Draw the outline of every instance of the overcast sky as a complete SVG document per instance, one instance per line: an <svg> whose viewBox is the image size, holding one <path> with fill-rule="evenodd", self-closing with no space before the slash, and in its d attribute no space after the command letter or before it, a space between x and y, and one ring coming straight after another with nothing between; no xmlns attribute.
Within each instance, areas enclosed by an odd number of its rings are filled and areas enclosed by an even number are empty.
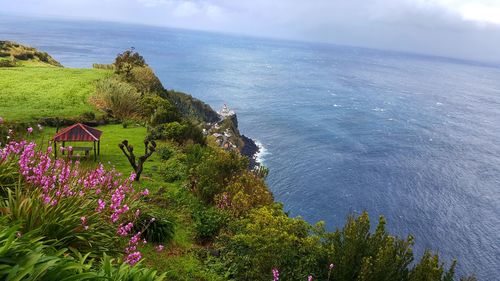
<svg viewBox="0 0 500 281"><path fill-rule="evenodd" d="M184 28L227 32L259 36L328 42L344 45L350 45L398 50L480 60L500 62L500 0L248 0L124 0L0 0L0 13L10 14L81 18L138 23Z"/></svg>

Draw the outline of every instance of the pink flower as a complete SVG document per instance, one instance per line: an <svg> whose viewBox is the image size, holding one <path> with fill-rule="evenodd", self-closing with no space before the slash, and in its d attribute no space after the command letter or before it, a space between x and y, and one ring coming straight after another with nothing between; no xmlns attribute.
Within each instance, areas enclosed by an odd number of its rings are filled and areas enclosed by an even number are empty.
<svg viewBox="0 0 500 281"><path fill-rule="evenodd" d="M312 281L313 279L312 275L309 275L308 277L308 281Z"/></svg>
<svg viewBox="0 0 500 281"><path fill-rule="evenodd" d="M87 224L87 218L84 216L80 218L81 220L82 225L86 231L88 228L89 228Z"/></svg>
<svg viewBox="0 0 500 281"><path fill-rule="evenodd" d="M150 190L146 189L142 192L142 195L147 196L149 195L149 191Z"/></svg>
<svg viewBox="0 0 500 281"><path fill-rule="evenodd" d="M73 148L72 146L68 146L67 150L70 152L74 149Z"/></svg>
<svg viewBox="0 0 500 281"><path fill-rule="evenodd" d="M329 266L329 270L332 270L334 268L334 264L332 262Z"/></svg>
<svg viewBox="0 0 500 281"><path fill-rule="evenodd" d="M164 246L160 244L161 245L159 245L155 247L157 252L162 252L164 248Z"/></svg>
<svg viewBox="0 0 500 281"><path fill-rule="evenodd" d="M279 279L279 270L275 268L273 270L272 268L273 276L273 281L278 281Z"/></svg>
<svg viewBox="0 0 500 281"><path fill-rule="evenodd" d="M139 262L142 257L141 253L138 251L134 252L133 252L129 254L128 254L124 261L125 262L132 266Z"/></svg>
<svg viewBox="0 0 500 281"><path fill-rule="evenodd" d="M99 212L103 211L106 205L106 202L101 199L98 199L98 206L96 210L98 212Z"/></svg>
<svg viewBox="0 0 500 281"><path fill-rule="evenodd" d="M136 177L136 174L135 173L131 173L130 177L129 178L130 181L134 181Z"/></svg>
<svg viewBox="0 0 500 281"><path fill-rule="evenodd" d="M118 229L117 234L120 236L124 236L128 235L128 234L133 227L133 223L129 222L128 224L124 226L122 224Z"/></svg>
<svg viewBox="0 0 500 281"><path fill-rule="evenodd" d="M32 127L28 127L27 130L28 134L31 134L33 132L33 128Z"/></svg>

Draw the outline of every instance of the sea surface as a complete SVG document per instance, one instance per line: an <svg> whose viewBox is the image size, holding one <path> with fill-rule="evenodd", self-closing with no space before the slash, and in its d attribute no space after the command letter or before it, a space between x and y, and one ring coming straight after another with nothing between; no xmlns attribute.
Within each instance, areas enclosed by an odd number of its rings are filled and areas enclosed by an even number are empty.
<svg viewBox="0 0 500 281"><path fill-rule="evenodd" d="M189 93L218 109L225 103L237 112L241 131L264 146L259 157L271 171L267 181L275 196L293 216L301 216L312 223L323 219L330 230L343 225L347 216L368 210L374 223L380 214L386 217L390 231L400 236L415 235L417 254L428 248L437 251L448 263L453 258L459 259L458 272L474 274L481 280L500 280L500 66L445 58L322 44L265 39L155 27L84 21L58 21L0 16L0 38L18 41L45 50L67 67L90 67L92 63L111 63L118 52L134 46L155 70L165 87Z"/></svg>

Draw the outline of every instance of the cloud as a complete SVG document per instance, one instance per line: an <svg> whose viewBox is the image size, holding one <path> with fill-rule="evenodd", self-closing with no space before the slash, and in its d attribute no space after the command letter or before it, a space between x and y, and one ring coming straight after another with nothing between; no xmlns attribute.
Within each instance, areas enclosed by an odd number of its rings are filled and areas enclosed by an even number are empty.
<svg viewBox="0 0 500 281"><path fill-rule="evenodd" d="M333 43L399 50L478 59L486 59L500 61L500 49L493 47L500 45L500 1L496 0L320 0L254 0L250 1L220 0L50 0L43 1L33 0L0 0L0 5L4 12L50 15L71 15L75 17L81 17L215 31L230 32L250 35L320 41Z"/></svg>

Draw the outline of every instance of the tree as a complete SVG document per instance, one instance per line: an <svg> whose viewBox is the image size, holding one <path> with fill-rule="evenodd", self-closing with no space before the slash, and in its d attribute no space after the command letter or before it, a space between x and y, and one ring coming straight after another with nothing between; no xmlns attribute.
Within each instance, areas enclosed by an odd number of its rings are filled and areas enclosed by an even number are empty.
<svg viewBox="0 0 500 281"><path fill-rule="evenodd" d="M133 151L134 150L133 146L129 144L127 140L123 140L119 145L120 148L129 161L136 174L135 181L139 181L143 168L144 163L156 150L156 142L152 141L144 141L145 149L145 154L139 157L136 164L136 157Z"/></svg>
<svg viewBox="0 0 500 281"><path fill-rule="evenodd" d="M126 79L129 80L132 78L132 69L135 67L142 67L146 66L145 60L139 53L135 52L133 47L118 55L115 60L115 73L120 74L124 74Z"/></svg>

